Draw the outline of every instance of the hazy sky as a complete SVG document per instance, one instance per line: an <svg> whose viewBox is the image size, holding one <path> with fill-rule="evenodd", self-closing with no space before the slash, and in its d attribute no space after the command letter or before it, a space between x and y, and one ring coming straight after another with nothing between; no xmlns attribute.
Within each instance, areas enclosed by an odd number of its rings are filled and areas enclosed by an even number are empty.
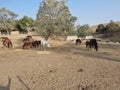
<svg viewBox="0 0 120 90"><path fill-rule="evenodd" d="M68 6L70 10L72 15L77 17L78 19L77 23L82 25L84 24L95 25L97 24L109 22L111 20L116 21L120 21L120 0L68 0L67 5ZM27 16L31 17L35 19L36 17L37 11L38 11L41 0L0 0L0 8L3 7L5 7L10 10L18 14L20 18L26 15Z"/></svg>

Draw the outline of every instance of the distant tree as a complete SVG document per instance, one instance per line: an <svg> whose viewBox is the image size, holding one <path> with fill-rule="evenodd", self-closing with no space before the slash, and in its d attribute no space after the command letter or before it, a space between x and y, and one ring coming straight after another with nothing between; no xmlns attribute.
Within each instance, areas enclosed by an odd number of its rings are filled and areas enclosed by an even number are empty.
<svg viewBox="0 0 120 90"><path fill-rule="evenodd" d="M0 8L0 30L6 30L8 35L9 33L10 35L11 29L12 31L15 27L15 19L18 15L11 11L5 8Z"/></svg>
<svg viewBox="0 0 120 90"><path fill-rule="evenodd" d="M106 32L106 27L102 24L100 24L97 26L96 33L103 34Z"/></svg>
<svg viewBox="0 0 120 90"><path fill-rule="evenodd" d="M86 25L80 26L79 27L77 31L78 31L78 37L84 37L88 35L92 35L92 33L93 33L88 24L84 24Z"/></svg>
<svg viewBox="0 0 120 90"><path fill-rule="evenodd" d="M18 20L16 24L16 28L20 31L24 31L28 32L29 35L29 31L33 28L34 24L34 21L31 17L25 16L24 17Z"/></svg>
<svg viewBox="0 0 120 90"><path fill-rule="evenodd" d="M120 28L118 24L117 24L113 21L111 19L110 24L109 22L106 26L106 28L108 31L109 32L117 30L119 28Z"/></svg>
<svg viewBox="0 0 120 90"><path fill-rule="evenodd" d="M37 14L36 27L37 30L40 34L41 35L46 37L49 38L49 36L54 35L58 36L59 35L67 35L73 32L73 28L74 24L77 19L76 17L72 16L70 12L68 7L65 5L66 1L67 0L43 0L41 4L40 3L40 7Z"/></svg>

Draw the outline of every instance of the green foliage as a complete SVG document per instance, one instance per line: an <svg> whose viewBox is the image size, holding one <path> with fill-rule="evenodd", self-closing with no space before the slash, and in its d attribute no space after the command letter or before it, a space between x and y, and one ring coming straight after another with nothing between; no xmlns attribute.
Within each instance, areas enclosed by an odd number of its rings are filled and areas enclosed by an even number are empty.
<svg viewBox="0 0 120 90"><path fill-rule="evenodd" d="M84 37L88 35L92 35L92 33L93 33L88 24L86 24L82 26L78 25L77 27L78 35L77 33L78 37Z"/></svg>
<svg viewBox="0 0 120 90"><path fill-rule="evenodd" d="M38 11L36 23L36 27L37 31L41 34L39 35L45 36L49 36L54 35L58 36L59 35L67 35L71 33L69 32L73 32L73 28L74 24L77 19L77 18L71 15L69 9L65 4L64 0L43 0Z"/></svg>
<svg viewBox="0 0 120 90"><path fill-rule="evenodd" d="M110 31L113 31L119 28L119 27L116 23L111 20L110 23L109 22L106 26L106 29Z"/></svg>
<svg viewBox="0 0 120 90"><path fill-rule="evenodd" d="M28 31L28 29L32 28L34 24L34 21L31 17L25 16L24 17L20 19L16 22L16 26L18 30L23 31Z"/></svg>
<svg viewBox="0 0 120 90"><path fill-rule="evenodd" d="M4 20L11 19L15 19L18 15L11 11L3 7L4 8L0 8L0 20L3 19Z"/></svg>
<svg viewBox="0 0 120 90"><path fill-rule="evenodd" d="M10 31L14 29L15 27L15 19L18 15L11 11L6 9L7 8L0 8L0 30L5 30L10 33Z"/></svg>
<svg viewBox="0 0 120 90"><path fill-rule="evenodd" d="M106 32L106 28L103 24L99 24L96 30L97 33L104 34Z"/></svg>
<svg viewBox="0 0 120 90"><path fill-rule="evenodd" d="M110 23L109 22L106 26L102 24L99 24L96 30L96 33L101 34L108 34L106 33L112 34L112 32L113 32L120 29L119 25L118 25L114 22L111 20Z"/></svg>

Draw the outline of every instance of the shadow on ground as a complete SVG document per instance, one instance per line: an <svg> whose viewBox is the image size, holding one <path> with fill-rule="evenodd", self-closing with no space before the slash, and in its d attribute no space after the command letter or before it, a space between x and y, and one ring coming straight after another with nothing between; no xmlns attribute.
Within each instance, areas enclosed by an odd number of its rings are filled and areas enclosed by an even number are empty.
<svg viewBox="0 0 120 90"><path fill-rule="evenodd" d="M70 53L79 55L83 55L88 57L97 58L108 60L120 62L120 59L119 54L117 57L113 57L112 55L107 52L103 52L102 53L101 48L107 48L105 47L110 48L112 47L112 49L120 49L120 45L115 46L111 45L113 46L109 45L111 46L104 46L106 45L102 46L102 44L99 49L100 50L96 52L95 50L89 50L85 48L85 45L81 45L77 46L72 43L67 43L61 46L57 47L55 47L51 48L51 51L55 53L67 53L65 54Z"/></svg>
<svg viewBox="0 0 120 90"><path fill-rule="evenodd" d="M8 76L8 82L6 86L1 86L0 84L0 90L10 90L11 80L10 76L9 78Z"/></svg>

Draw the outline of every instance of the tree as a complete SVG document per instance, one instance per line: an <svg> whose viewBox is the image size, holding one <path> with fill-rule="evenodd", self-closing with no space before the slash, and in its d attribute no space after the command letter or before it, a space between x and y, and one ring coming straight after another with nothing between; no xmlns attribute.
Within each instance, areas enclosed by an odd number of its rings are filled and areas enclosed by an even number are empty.
<svg viewBox="0 0 120 90"><path fill-rule="evenodd" d="M68 7L65 5L66 1L64 0L43 0L41 4L40 3L40 8L39 8L37 16L36 25L37 30L40 34L41 35L47 37L51 36L52 35L57 35L55 36L62 35L66 35L70 33L73 29L74 22L78 19L77 18L71 15Z"/></svg>
<svg viewBox="0 0 120 90"><path fill-rule="evenodd" d="M92 33L93 33L88 24L87 24L80 26L81 25L77 26L80 28L77 29L78 33L78 37L84 37L88 35L92 35Z"/></svg>
<svg viewBox="0 0 120 90"><path fill-rule="evenodd" d="M100 24L97 26L96 33L102 34L105 34L106 30L106 28L103 24Z"/></svg>
<svg viewBox="0 0 120 90"><path fill-rule="evenodd" d="M110 24L109 22L106 26L106 30L107 28L108 32L111 32L120 28L118 24L117 24L113 21L111 19Z"/></svg>
<svg viewBox="0 0 120 90"><path fill-rule="evenodd" d="M0 8L0 30L6 30L9 35L10 33L10 31L14 29L15 23L15 19L18 15L11 11L5 8Z"/></svg>
<svg viewBox="0 0 120 90"><path fill-rule="evenodd" d="M28 32L29 35L29 31L33 28L34 24L34 21L31 17L25 16L24 17L18 20L16 26L19 31L23 31Z"/></svg>

